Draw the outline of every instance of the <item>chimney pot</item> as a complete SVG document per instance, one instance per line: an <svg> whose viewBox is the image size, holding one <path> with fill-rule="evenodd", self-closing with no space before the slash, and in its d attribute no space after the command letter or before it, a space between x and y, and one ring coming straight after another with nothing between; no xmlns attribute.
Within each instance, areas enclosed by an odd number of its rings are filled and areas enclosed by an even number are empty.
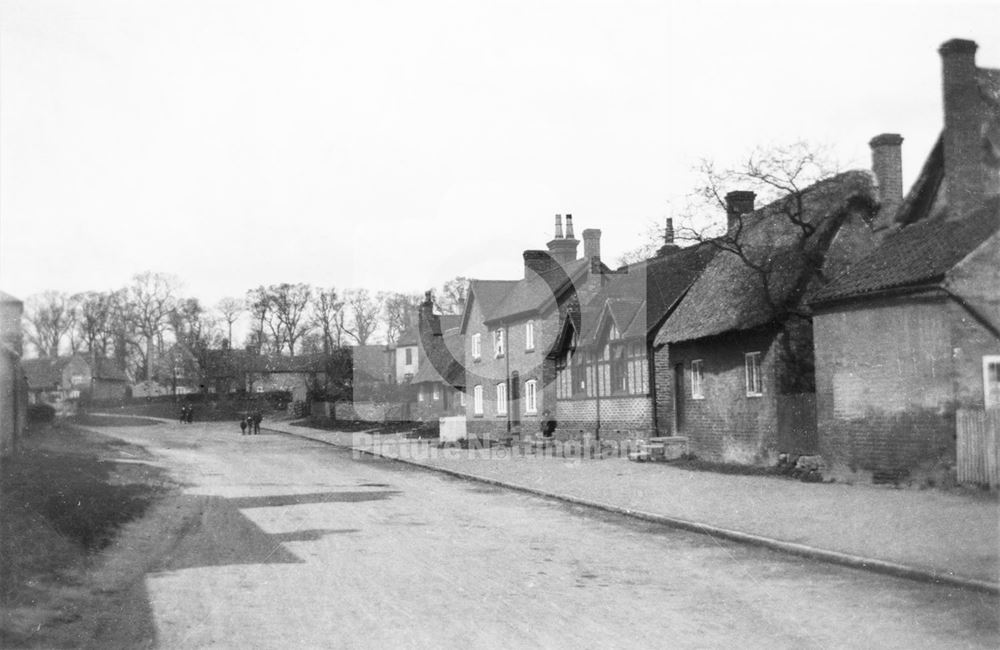
<svg viewBox="0 0 1000 650"><path fill-rule="evenodd" d="M739 190L729 192L725 196L727 214L727 232L731 234L736 229L742 215L752 213L755 208L755 201L756 195L753 191Z"/></svg>
<svg viewBox="0 0 1000 650"><path fill-rule="evenodd" d="M673 227L672 218L667 217L664 234L664 242L666 245L670 245L674 244L674 231Z"/></svg>
<svg viewBox="0 0 1000 650"><path fill-rule="evenodd" d="M557 239L563 238L563 230L562 217L559 213L555 217L555 232L554 237Z"/></svg>
<svg viewBox="0 0 1000 650"><path fill-rule="evenodd" d="M565 239L575 239L574 235L572 218L572 214L566 214L565 218L566 226L566 232Z"/></svg>

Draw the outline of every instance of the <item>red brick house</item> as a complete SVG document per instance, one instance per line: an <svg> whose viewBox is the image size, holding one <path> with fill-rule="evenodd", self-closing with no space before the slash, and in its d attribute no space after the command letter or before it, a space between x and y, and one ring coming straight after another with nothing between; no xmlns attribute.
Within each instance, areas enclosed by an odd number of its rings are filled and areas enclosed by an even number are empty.
<svg viewBox="0 0 1000 650"><path fill-rule="evenodd" d="M814 379L812 369L812 325L805 307L807 295L825 278L843 269L850 260L873 248L871 228L877 206L872 176L866 172L848 172L820 182L755 211L753 192L731 192L728 196L729 233L703 244L719 248L654 337L657 427L661 435L687 436L690 452L704 459L748 464L772 464L780 453L814 453L816 447ZM720 244L736 241L752 263L769 269L766 274L754 272L738 255ZM796 217L814 229L809 237L786 214L794 200Z"/></svg>
<svg viewBox="0 0 1000 650"><path fill-rule="evenodd" d="M555 349L557 438L627 439L649 437L657 432L657 414L653 397L657 389L652 363L653 340L658 329L715 253L715 249L704 244L681 249L674 244L672 222L668 220L665 243L656 257L608 273L603 288L594 296L578 318L567 319Z"/></svg>
<svg viewBox="0 0 1000 650"><path fill-rule="evenodd" d="M565 235L561 217L557 215L555 237L547 243L547 250L524 250L524 276L521 280L503 281L471 280L460 330L464 339L465 359L466 412L469 434L480 439L501 439L534 434L545 411L556 409L555 344L571 314L576 313L600 290L606 267L600 262L600 230L584 230L584 259L577 258L579 241L574 237L572 215L566 215Z"/></svg>
<svg viewBox="0 0 1000 650"><path fill-rule="evenodd" d="M444 314L434 314L432 296L428 291L423 302L420 306L418 316L418 347L417 373L410 379L416 395L416 402L412 414L417 421L431 421L443 416L464 414L466 409L464 387L464 343L460 333L462 315Z"/></svg>
<svg viewBox="0 0 1000 650"><path fill-rule="evenodd" d="M820 452L836 470L890 480L950 474L956 458L956 408L981 409L1000 405L1000 119L1000 70L985 70L975 65L976 43L953 39L940 48L943 63L944 129L920 175L898 210L885 219L884 238L880 246L817 294L813 301Z"/></svg>
<svg viewBox="0 0 1000 650"><path fill-rule="evenodd" d="M76 354L69 357L29 359L21 361L28 383L29 399L31 403L56 403L61 401L78 399L104 401L124 400L128 393L128 382L125 373L116 367L112 360L92 357L84 354Z"/></svg>

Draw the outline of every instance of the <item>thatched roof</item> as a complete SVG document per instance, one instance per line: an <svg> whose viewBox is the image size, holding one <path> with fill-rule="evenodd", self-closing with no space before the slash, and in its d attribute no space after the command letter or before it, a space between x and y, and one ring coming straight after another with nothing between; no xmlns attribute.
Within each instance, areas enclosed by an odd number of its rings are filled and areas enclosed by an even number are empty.
<svg viewBox="0 0 1000 650"><path fill-rule="evenodd" d="M803 209L800 218L813 226L816 232L803 241L800 229L782 213L787 197L760 209L745 219L740 243L753 264L767 264L770 270L766 275L770 290L765 291L764 279L735 254L720 249L693 284L656 337L656 344L672 343L758 327L785 316L785 309L800 302L812 279L810 259L823 259L832 239L847 215L859 208L871 213L876 205L872 176L866 172L855 171L843 173L815 184L802 192Z"/></svg>

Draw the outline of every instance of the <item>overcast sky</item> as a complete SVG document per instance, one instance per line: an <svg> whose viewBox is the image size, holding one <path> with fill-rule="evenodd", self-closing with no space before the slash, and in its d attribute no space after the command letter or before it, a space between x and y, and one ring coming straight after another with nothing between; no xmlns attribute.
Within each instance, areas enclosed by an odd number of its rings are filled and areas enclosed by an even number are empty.
<svg viewBox="0 0 1000 650"><path fill-rule="evenodd" d="M545 247L556 213L573 213L577 229L600 227L607 261L637 244L650 219L660 220L697 182L690 169L701 157L732 163L754 146L802 139L829 145L844 168L869 166L868 139L884 131L904 135L904 183L910 185L941 126L940 43L955 36L977 40L981 66L1000 67L1000 2L712 2L529 0L521 2L212 0L0 1L0 288L22 297L48 288L71 292L117 288L143 269L175 273L188 293L209 304L257 285L284 282L418 292L458 275L509 280L522 275L522 249Z"/></svg>

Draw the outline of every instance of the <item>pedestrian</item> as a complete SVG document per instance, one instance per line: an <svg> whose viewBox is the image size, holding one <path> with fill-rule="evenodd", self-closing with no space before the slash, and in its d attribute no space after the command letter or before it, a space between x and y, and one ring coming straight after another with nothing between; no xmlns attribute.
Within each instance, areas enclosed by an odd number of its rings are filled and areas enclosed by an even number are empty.
<svg viewBox="0 0 1000 650"><path fill-rule="evenodd" d="M187 410L187 423L190 424L193 422L193 414L194 412L193 405L188 405Z"/></svg>
<svg viewBox="0 0 1000 650"><path fill-rule="evenodd" d="M187 418L187 413L186 409L187 409L186 405L182 405L180 409L180 413L179 418L180 423L185 423Z"/></svg>
<svg viewBox="0 0 1000 650"><path fill-rule="evenodd" d="M543 438L551 438L557 426L557 422L551 415L550 410L545 410L539 426L540 432Z"/></svg>
<svg viewBox="0 0 1000 650"><path fill-rule="evenodd" d="M259 411L255 411L252 417L254 434L260 434L260 424L262 420L262 415Z"/></svg>
<svg viewBox="0 0 1000 650"><path fill-rule="evenodd" d="M239 424L241 429L241 435L246 435L247 424L247 420L246 417L241 418L241 419Z"/></svg>

